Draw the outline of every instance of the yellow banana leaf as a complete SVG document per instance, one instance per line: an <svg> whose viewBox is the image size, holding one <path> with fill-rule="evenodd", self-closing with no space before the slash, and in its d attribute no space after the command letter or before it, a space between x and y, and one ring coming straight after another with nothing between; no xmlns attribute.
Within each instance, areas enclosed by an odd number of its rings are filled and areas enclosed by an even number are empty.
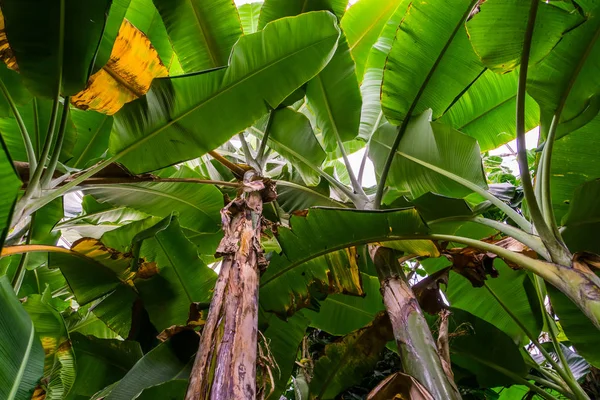
<svg viewBox="0 0 600 400"><path fill-rule="evenodd" d="M136 99L146 94L154 78L167 76L168 72L151 43L144 33L139 30L128 21L124 20L114 44L110 59L103 68L90 77L87 88L71 98L72 104L81 109L89 109L110 115L114 114L121 109L123 105Z"/></svg>

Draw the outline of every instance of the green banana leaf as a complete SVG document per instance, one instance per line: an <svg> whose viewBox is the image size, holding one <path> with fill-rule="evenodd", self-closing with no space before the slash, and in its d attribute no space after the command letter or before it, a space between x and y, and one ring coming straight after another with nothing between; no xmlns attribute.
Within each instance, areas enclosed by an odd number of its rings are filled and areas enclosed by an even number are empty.
<svg viewBox="0 0 600 400"><path fill-rule="evenodd" d="M600 198L600 179L587 182L576 189L568 212L563 219L563 227L562 236L571 252L590 252L596 254L600 254L600 244L596 236L600 227L600 204L597 199Z"/></svg>
<svg viewBox="0 0 600 400"><path fill-rule="evenodd" d="M126 105L115 115L115 128L111 136L110 149L129 169L137 173L158 169L185 160L195 158L217 147L233 136L249 126L271 107L276 107L292 92L314 76L327 64L335 48L340 31L334 24L335 18L327 12L314 12L273 22L261 32L241 37L234 47L229 68L170 79L156 79L146 96ZM222 118L227 109L232 111L228 118Z"/></svg>
<svg viewBox="0 0 600 400"><path fill-rule="evenodd" d="M382 26L379 38L368 48L365 55L356 53L365 51L356 46L354 53L358 73L360 61L364 64L364 77L359 73L359 80L362 79L361 92L363 100L359 136L365 140L369 140L380 125L386 122L381 105L381 89L386 61L393 44L397 29L405 15L408 4L408 0L387 1L386 6L391 7L392 13L382 17L388 21ZM357 10L369 3L368 2L358 4L348 12L347 16L354 15L353 11L357 11L356 21L362 24L367 23L366 28L370 29L376 25L369 20L363 20L363 15L368 15L374 11L385 10L385 8L371 7L365 10ZM365 36L361 37L361 41L373 34L365 31ZM342 26L347 27L342 20Z"/></svg>
<svg viewBox="0 0 600 400"><path fill-rule="evenodd" d="M340 19L343 15L347 5L347 0L313 0L309 1L301 0L265 0L261 9L258 25L258 29L263 29L267 23L286 17L299 15L303 13L314 11L329 11L333 13Z"/></svg>
<svg viewBox="0 0 600 400"><path fill-rule="evenodd" d="M6 89L6 93L3 89L0 97L0 117L7 117L13 115L12 105L22 106L31 101L32 96L23 83L22 76L16 72L9 69L5 63L0 63L0 80Z"/></svg>
<svg viewBox="0 0 600 400"><path fill-rule="evenodd" d="M450 272L447 286L445 293L447 299L453 308L460 309L478 317L491 324L513 339L514 343L526 344L530 341L526 334L512 318L504 306L524 325L531 335L538 337L543 327L543 321L538 299L532 282L527 273L521 270L514 270L509 267L501 260L494 260L494 266L498 273L498 277L488 277L484 287L475 288L468 279L455 272ZM427 260L422 264L429 271Z"/></svg>
<svg viewBox="0 0 600 400"><path fill-rule="evenodd" d="M175 325L186 326L192 303L209 303L212 296L212 290L216 281L217 275L213 270L206 266L198 256L196 247L185 238L175 217L168 217L148 230L154 234L149 238L144 240L141 246L140 255L151 268L143 274L139 273L134 282L136 287L153 324L160 331Z"/></svg>
<svg viewBox="0 0 600 400"><path fill-rule="evenodd" d="M185 331L173 337L168 341L160 344L142 357L110 391L104 399L109 400L128 400L136 398L145 389L173 380L188 378L193 364L193 357L198 347L199 336L192 331Z"/></svg>
<svg viewBox="0 0 600 400"><path fill-rule="evenodd" d="M261 2L255 2L253 3L247 3L243 4L238 7L238 12L244 34L250 34L256 32L258 29L258 23L259 17L263 3Z"/></svg>
<svg viewBox="0 0 600 400"><path fill-rule="evenodd" d="M277 189L278 197L277 201L283 210L289 213L293 211L302 210L317 206L326 207L345 208L345 205L333 199L329 195L330 186L326 180L322 179L318 186L314 187L308 187L297 183L280 180L277 181Z"/></svg>
<svg viewBox="0 0 600 400"><path fill-rule="evenodd" d="M352 56L356 64L356 72L359 82L362 82L368 57L384 28L386 23L401 6L408 7L408 2L401 0L362 0L351 6L341 20L341 26L347 38Z"/></svg>
<svg viewBox="0 0 600 400"><path fill-rule="evenodd" d="M561 122L567 122L580 116L590 104L591 99L600 95L600 78L597 73L597 59L600 55L600 45L597 40L600 29L600 6L594 2L593 8L585 11L586 18L583 23L565 33L561 40L553 47L551 52L532 68L528 76L527 89L529 93L539 104L543 114L547 113L552 115L561 110ZM596 111L587 117L587 121L579 122L582 124L589 121L597 114L599 107L596 103ZM544 29L544 40L546 40L546 29Z"/></svg>
<svg viewBox="0 0 600 400"><path fill-rule="evenodd" d="M37 336L41 341L45 352L44 375L43 379L47 380L48 384L46 388L46 399L53 399L60 400L65 399L75 381L75 359L65 323L60 313L47 302L52 300L50 291L46 291L44 295L34 295L28 296L26 301L23 305L33 322Z"/></svg>
<svg viewBox="0 0 600 400"><path fill-rule="evenodd" d="M431 111L427 111L410 122L400 143L391 167L388 179L389 185L401 190L409 190L412 199L431 192L451 197L463 197L471 193L470 189L456 181L466 181L483 189L488 189L482 166L479 146L474 139L453 129L452 127L435 122L430 123ZM375 171L381 171L386 161L396 133L396 128L388 124L383 124L372 138L369 150L369 155L375 166ZM445 176L438 172L445 172Z"/></svg>
<svg viewBox="0 0 600 400"><path fill-rule="evenodd" d="M13 209L21 186L21 182L16 173L4 141L2 137L0 137L0 185L3 189L0 192L0 250L4 243L11 221Z"/></svg>
<svg viewBox="0 0 600 400"><path fill-rule="evenodd" d="M316 208L310 210L307 217L292 217L290 221L291 229L279 228L278 239L282 249L282 255L274 254L271 258L269 267L261 278L259 299L264 310L274 312L280 315L291 315L296 311L304 307L318 308L318 300L323 300L326 294L341 293L363 295L358 268L356 250L347 248L358 245L381 241L390 241L427 233L429 230L415 209L380 211L364 211L349 209L322 209Z"/></svg>
<svg viewBox="0 0 600 400"><path fill-rule="evenodd" d="M89 399L99 390L123 378L143 355L138 342L108 339L99 339L92 336L85 336L79 333L71 333L71 339L76 358L76 377L75 382L66 400L78 400Z"/></svg>
<svg viewBox="0 0 600 400"><path fill-rule="evenodd" d="M96 58L94 66L94 72L102 68L109 60L113 47L115 41L124 18L127 12L129 6L132 0L113 0L109 11Z"/></svg>
<svg viewBox="0 0 600 400"><path fill-rule="evenodd" d="M0 314L0 351L3 355L1 360L2 364L0 370L0 397L9 400L29 400L43 373L44 367L44 352L39 339L35 332L33 322L17 298L7 278L3 276L0 280L0 306L2 310Z"/></svg>
<svg viewBox="0 0 600 400"><path fill-rule="evenodd" d="M334 399L343 390L354 385L369 371L373 369L387 343L393 339L392 328L387 315L383 313L375 318L370 324L344 337L340 340L326 346L324 355L315 362L314 375L310 383L310 389L311 397L322 399Z"/></svg>
<svg viewBox="0 0 600 400"><path fill-rule="evenodd" d="M554 145L552 156L551 175L552 202L557 222L561 222L568 211L573 200L576 189L588 181L600 178L600 163L596 162L598 156L596 150L600 144L600 138L597 134L600 124L600 117L597 117L585 126L557 140Z"/></svg>
<svg viewBox="0 0 600 400"><path fill-rule="evenodd" d="M46 137L52 111L52 101L35 98L30 102L23 106L18 107L18 109L28 133L36 156L39 157L42 151ZM0 130L13 160L17 161L28 162L27 155L23 141L22 134L16 119L12 117L10 118L0 118ZM67 161L73 156L72 152L77 138L77 130L69 114L67 122L64 140L59 160L62 161ZM61 105L58 111L58 122L62 117L63 109ZM50 149L54 151L54 143Z"/></svg>
<svg viewBox="0 0 600 400"><path fill-rule="evenodd" d="M437 1L419 0L410 4L400 24L385 66L381 96L382 109L389 122L398 125L406 118L422 113L430 107L433 111L433 119L438 118L465 89L479 76L483 69L469 42L464 25L465 21L476 1L463 0Z"/></svg>
<svg viewBox="0 0 600 400"><path fill-rule="evenodd" d="M504 74L497 74L490 70L486 70L468 89L444 114L439 121L452 126L456 129L477 139L482 151L489 151L515 139L516 135L516 127L514 119L516 107L516 98L518 82L518 71ZM539 107L530 96L526 95L525 108L525 128L527 132L539 125Z"/></svg>
<svg viewBox="0 0 600 400"><path fill-rule="evenodd" d="M174 50L162 19L152 0L132 0L127 10L126 19L130 22L137 28L145 33L158 53L160 58L169 70L171 75L183 74L179 60Z"/></svg>
<svg viewBox="0 0 600 400"><path fill-rule="evenodd" d="M455 380L458 385L486 387L509 385L516 383L513 378L502 373L496 368L501 368L522 378L528 373L529 369L526 365L518 345L516 345L510 337L489 323L467 312L459 309L450 308L451 314L449 318L449 324L448 331L454 333L450 343L451 360L455 367Z"/></svg>
<svg viewBox="0 0 600 400"><path fill-rule="evenodd" d="M208 2L200 0L153 0L156 7L164 23L174 49L185 72L196 72L227 65L231 49L242 33L240 22L235 4L228 0L216 0Z"/></svg>
<svg viewBox="0 0 600 400"><path fill-rule="evenodd" d="M111 2L107 0L96 0L88 2L81 2L74 0L55 2L40 2L36 0L8 0L3 2L2 8L7 36L25 84L35 95L52 99L60 94L64 96L76 94L86 86L101 39Z"/></svg>
<svg viewBox="0 0 600 400"><path fill-rule="evenodd" d="M69 113L77 131L77 139L72 152L73 158L66 163L73 168L83 168L88 167L96 160L102 157L108 148L108 142L113 123L113 117L102 114L92 111L84 111L76 109L72 109Z"/></svg>
<svg viewBox="0 0 600 400"><path fill-rule="evenodd" d="M323 71L308 83L306 94L308 105L315 116L317 129L321 131L326 150L331 151L336 149L339 143L347 142L355 138L358 134L362 101L354 64L346 39L343 34L339 39L337 51Z"/></svg>
<svg viewBox="0 0 600 400"><path fill-rule="evenodd" d="M272 399L279 399L279 396L288 389L288 382L293 370L299 348L304 336L309 323L309 320L300 312L291 317L286 321L281 320L280 318L272 314L268 321L268 328L263 331L264 336L268 343L268 347L278 367L273 373L275 380L275 385L273 394L267 398Z"/></svg>
<svg viewBox="0 0 600 400"><path fill-rule="evenodd" d="M383 300L380 291L379 278L362 273L361 278L365 297L350 296L342 294L333 294L328 296L321 304L318 312L307 309L302 311L305 316L310 319L310 326L324 331L332 335L339 336L346 335L355 330L359 329L368 324L375 318L376 314L384 310Z"/></svg>
<svg viewBox="0 0 600 400"><path fill-rule="evenodd" d="M520 65L523 45L531 3L517 0L490 0L479 6L479 12L472 17L466 24L471 44L485 66L498 73L505 73L515 69ZM542 60L556 45L562 38L562 34L583 21L583 17L577 13L569 12L556 6L552 3L541 2L538 7L529 60L529 65L533 66Z"/></svg>
<svg viewBox="0 0 600 400"><path fill-rule="evenodd" d="M90 237L98 239L105 233L118 228L131 222L138 221L147 218L148 214L123 206L113 206L107 203L100 203L90 195L84 195L82 202L82 211L80 215L72 218L66 219L56 225L55 229L59 229L71 235L76 234L80 237Z"/></svg>
<svg viewBox="0 0 600 400"><path fill-rule="evenodd" d="M321 166L326 158L326 154L315 136L309 120L304 114L295 111L289 107L273 111L270 123L269 145L281 155L292 161L293 165L296 166L304 182L309 186L315 186L319 184L320 176L314 169ZM253 133L264 132L264 128L259 125L258 132L255 127Z"/></svg>
<svg viewBox="0 0 600 400"><path fill-rule="evenodd" d="M187 380L180 379L176 379L144 389L140 395L135 398L138 400L178 400L184 398L186 393L188 384Z"/></svg>
<svg viewBox="0 0 600 400"><path fill-rule="evenodd" d="M122 207L139 211L145 214L164 218L170 215L175 211L179 213L180 222L182 226L196 233L217 233L220 229L220 210L223 206L223 197L220 191L214 186L204 184L200 185L191 183L155 183L100 185L84 189L85 193L89 194L102 203L106 203L113 206ZM183 167L169 177L174 178L203 178L197 173L187 167Z"/></svg>

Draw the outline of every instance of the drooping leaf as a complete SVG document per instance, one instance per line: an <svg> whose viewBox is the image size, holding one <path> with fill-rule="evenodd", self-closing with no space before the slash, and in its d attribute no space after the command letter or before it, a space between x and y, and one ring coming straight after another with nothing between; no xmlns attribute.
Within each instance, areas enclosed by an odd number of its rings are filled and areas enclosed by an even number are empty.
<svg viewBox="0 0 600 400"><path fill-rule="evenodd" d="M274 392L269 398L277 399L281 394L287 390L289 379L292 373L299 347L302 341L309 323L309 320L301 313L297 313L286 321L281 320L278 316L272 316L269 320L269 326L263 333L268 342L268 345L274 359L278 366L278 370L273 375L275 379L275 385Z"/></svg>
<svg viewBox="0 0 600 400"><path fill-rule="evenodd" d="M46 137L52 111L52 101L36 98L31 102L18 108L30 138L35 153L38 157L42 151ZM28 161L24 143L20 129L15 118L0 118L0 132L2 132L2 136L14 161ZM73 148L78 134L70 116L69 115L67 122L64 140L59 160L65 161L71 158ZM61 105L58 111L58 122L62 118L63 108ZM54 142L51 147L51 151L54 151Z"/></svg>
<svg viewBox="0 0 600 400"><path fill-rule="evenodd" d="M156 7L162 18L176 53L185 72L192 72L201 71L226 65L233 45L242 34L242 29L235 4L228 0L216 0L209 2L198 0L153 0Z"/></svg>
<svg viewBox="0 0 600 400"><path fill-rule="evenodd" d="M108 142L113 122L113 118L103 114L92 111L85 111L73 109L70 114L77 131L77 140L73 152L73 157L67 164L74 168L84 168L90 165L92 161L104 155L108 149Z"/></svg>
<svg viewBox="0 0 600 400"><path fill-rule="evenodd" d="M310 310L304 310L303 313L310 321L311 326L336 336L343 336L368 324L374 319L377 313L384 310L383 300L380 291L379 278L363 274L361 279L365 297L350 296L342 294L333 294L328 296L321 304L318 312Z"/></svg>
<svg viewBox="0 0 600 400"><path fill-rule="evenodd" d="M314 78L308 83L306 94L309 106L315 114L317 128L321 130L325 147L329 152L338 147L338 143L350 141L357 136L360 122L360 114L362 102L353 60L345 37L342 35L338 43L338 48L328 65Z"/></svg>
<svg viewBox="0 0 600 400"><path fill-rule="evenodd" d="M256 2L252 3L247 3L243 4L238 7L238 11L240 19L244 34L250 34L256 32L258 29L258 25L259 17L261 9L263 2Z"/></svg>
<svg viewBox="0 0 600 400"><path fill-rule="evenodd" d="M592 98L600 95L600 79L597 73L597 60L600 54L600 45L597 40L600 30L600 22L598 17L600 12L600 6L592 1L593 8L585 11L586 20L575 28L568 31L547 56L534 66L529 72L527 86L528 92L539 104L543 114L547 113L551 115L560 110L561 114L561 122L571 121L581 115L589 105ZM597 111L586 117L588 121L595 117ZM547 40L547 29L543 29L543 40Z"/></svg>
<svg viewBox="0 0 600 400"><path fill-rule="evenodd" d="M2 309L0 316L0 351L2 355L0 373L0 396L5 399L12 400L26 400L30 399L35 387L42 376L44 367L44 353L39 339L35 333L34 326L29 316L15 295L7 277L0 277L0 305Z"/></svg>
<svg viewBox="0 0 600 400"><path fill-rule="evenodd" d="M46 391L46 399L64 399L69 392L75 380L75 359L67 330L63 318L56 310L51 307L41 295L27 296L27 300L23 305L33 322L37 336L41 341L45 353L44 372L44 378L49 382ZM48 297L45 293L44 297Z"/></svg>
<svg viewBox="0 0 600 400"><path fill-rule="evenodd" d="M320 177L313 168L319 168L326 158L326 154L315 136L309 120L301 113L295 111L290 108L284 108L273 112L270 128L269 143L273 149L283 156L292 161L297 168L305 183L310 186L315 186L319 183Z"/></svg>
<svg viewBox="0 0 600 400"><path fill-rule="evenodd" d="M149 89L154 78L167 76L168 72L151 43L144 34L128 21L124 20L117 37L109 60L98 72L91 76L86 88L71 98L72 105L84 110L93 110L108 115L112 115L119 111L124 105L146 94Z"/></svg>
<svg viewBox="0 0 600 400"><path fill-rule="evenodd" d="M347 0L313 0L309 1L299 0L265 0L261 9L258 25L258 29L263 29L267 23L283 18L313 11L319 11L323 10L332 12L339 18L342 16L346 8Z"/></svg>
<svg viewBox="0 0 600 400"><path fill-rule="evenodd" d="M452 313L449 318L449 331L452 335L450 342L451 362L475 375L477 384L481 387L491 387L503 385L509 385L515 383L511 378L504 375L497 370L483 363L488 363L504 369L524 378L529 369L525 363L518 347L509 336L485 321L464 311L451 308ZM468 385L469 379L465 378L464 383ZM458 379L456 383L460 385L462 380Z"/></svg>
<svg viewBox="0 0 600 400"><path fill-rule="evenodd" d="M174 336L168 341L159 345L149 352L135 364L121 380L116 384L105 398L107 400L127 400L135 398L145 389L176 379L187 379L191 371L194 355L197 350L199 336L192 331L187 331Z"/></svg>
<svg viewBox="0 0 600 400"><path fill-rule="evenodd" d="M391 167L388 179L389 184L399 189L408 190L413 198L432 192L452 197L463 197L472 192L462 185L438 173L436 169L451 173L459 179L463 179L483 188L488 188L482 166L479 146L474 139L457 131L446 125L430 122L431 111L427 111L410 122L402 139ZM389 124L383 124L371 139L370 156L374 163L376 171L381 171L388 155L396 134L396 128Z"/></svg>
<svg viewBox="0 0 600 400"><path fill-rule="evenodd" d="M385 68L381 96L384 115L392 123L398 125L406 118L419 114L429 108L433 110L434 119L439 117L460 93L476 79L483 69L468 40L464 24L475 2L467 0L437 1L417 0L410 4L398 28Z"/></svg>
<svg viewBox="0 0 600 400"><path fill-rule="evenodd" d="M514 116L516 107L516 99L518 80L518 71L504 74L497 74L490 70L486 70L469 88L444 114L439 121L452 126L456 129L477 139L482 151L492 150L514 139L516 135ZM539 125L539 108L532 98L527 95L525 105L525 130L529 131Z"/></svg>
<svg viewBox="0 0 600 400"><path fill-rule="evenodd" d="M91 195L84 195L82 202L82 206L83 210L80 216L67 219L57 224L56 229L61 229L63 232L68 231L75 231L81 237L90 237L98 239L106 232L116 229L121 226L131 222L141 220L149 217L146 213L122 206L114 206L96 201Z"/></svg>
<svg viewBox="0 0 600 400"><path fill-rule="evenodd" d="M343 30L347 37L351 53L356 65L356 73L359 81L362 81L366 63L373 46L377 41L387 22L397 10L403 5L408 6L408 2L401 0L362 0L351 6L342 19L341 24Z"/></svg>
<svg viewBox="0 0 600 400"><path fill-rule="evenodd" d="M314 76L326 65L333 53L340 32L334 24L334 17L326 12L315 12L273 22L262 31L240 38L233 50L229 68L177 78L156 80L146 96L125 106L115 118L115 128L111 137L110 148L112 153L118 155L126 166L136 173L153 170L181 161L197 157L215 148L251 124L268 110L267 106L276 107L292 92ZM220 118L224 110L236 110L229 118ZM138 157L139 152L143 152L144 157Z"/></svg>
<svg viewBox="0 0 600 400"><path fill-rule="evenodd" d="M564 216L563 223L564 229L562 232L562 237L572 253L585 251L597 254L600 254L600 246L596 236L600 227L600 206L598 199L600 196L600 180L596 179L579 186L574 192L568 213Z"/></svg>
<svg viewBox="0 0 600 400"><path fill-rule="evenodd" d="M147 271L143 265L134 282L148 312L153 325L160 331L175 325L182 326L187 325L191 304L195 302L202 303L209 303L217 275L213 270L206 266L198 256L196 248L182 233L176 218L169 217L158 223L156 228L150 228L153 237L144 240L139 254L145 261L147 265Z"/></svg>
<svg viewBox="0 0 600 400"><path fill-rule="evenodd" d="M523 45L531 3L514 0L491 0L479 5L479 11L466 24L471 44L485 66L498 73L505 73L515 69L520 65ZM541 2L538 7L529 60L529 65L533 66L545 57L561 39L564 33L582 21L581 15L577 13L571 13L556 6L552 3Z"/></svg>
<svg viewBox="0 0 600 400"><path fill-rule="evenodd" d="M367 372L371 370L379 358L380 354L385 347L387 342L393 339L392 328L387 315L382 313L370 324L346 336L339 341L329 344L325 349L325 355L318 359L315 365L314 376L310 383L310 392L313 397L323 399L333 399L343 390L355 384Z"/></svg>
<svg viewBox="0 0 600 400"><path fill-rule="evenodd" d="M119 380L126 375L143 355L138 342L107 339L98 339L91 336L85 336L78 333L72 333L71 338L76 358L76 380L66 400L90 399L98 391L106 386Z"/></svg>
<svg viewBox="0 0 600 400"><path fill-rule="evenodd" d="M3 189L0 192L0 249L4 243L12 217L12 213L17 197L21 183L14 168L3 138L0 136L0 185Z"/></svg>
<svg viewBox="0 0 600 400"><path fill-rule="evenodd" d="M552 155L551 181L553 210L559 223L568 211L577 188L588 181L600 178L600 163L593 161L598 159L596 149L600 144L600 138L597 134L600 123L600 118L596 118L587 125L556 141Z"/></svg>
<svg viewBox="0 0 600 400"><path fill-rule="evenodd" d="M59 94L72 95L85 88L100 41L106 20L106 16L111 2L107 0L96 0L84 3L76 0L57 2L50 2L35 0L5 0L2 5L5 27L11 48L16 58L19 70L25 83L34 94L44 97L53 98Z"/></svg>
<svg viewBox="0 0 600 400"><path fill-rule="evenodd" d="M282 315L290 315L300 308L310 306L314 309L317 305L315 301L327 294L342 293L362 295L362 291L355 250L347 247L374 242L408 238L427 233L428 229L416 211L412 209L371 212L347 209L317 209L310 209L307 217L292 217L290 222L292 229L279 229L278 240L282 249L282 255L272 255L269 267L261 278L260 297L261 306L267 311L272 311Z"/></svg>
<svg viewBox="0 0 600 400"><path fill-rule="evenodd" d="M223 206L223 198L221 192L215 187L211 185L199 185L191 183L170 183L121 184L97 186L84 191L95 197L98 201L116 206L125 207L163 218L169 216L174 211L179 212L179 220L182 227L187 228L197 233L217 233L220 229L220 210ZM198 173L184 166L170 178L201 178Z"/></svg>

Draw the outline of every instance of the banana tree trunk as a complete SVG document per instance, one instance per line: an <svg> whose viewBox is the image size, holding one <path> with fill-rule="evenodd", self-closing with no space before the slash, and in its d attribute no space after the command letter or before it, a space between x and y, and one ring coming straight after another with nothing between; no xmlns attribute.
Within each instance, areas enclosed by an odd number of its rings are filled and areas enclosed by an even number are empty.
<svg viewBox="0 0 600 400"><path fill-rule="evenodd" d="M185 400L207 400L256 399L256 371L258 320L258 293L259 271L265 261L260 244L261 223L263 200L270 201L275 197L273 186L270 181L253 180L254 175L251 170L244 178L244 194L238 197L222 210L222 221L225 234L216 252L223 256L222 265L216 285L191 375Z"/></svg>
<svg viewBox="0 0 600 400"><path fill-rule="evenodd" d="M416 379L429 391L433 398L450 400L461 399L459 392L451 377L445 373L440 355L438 353L435 341L416 298L409 285L402 268L391 249L375 245L370 246L370 252L379 276L384 303L392 324L394 335L401 357L404 372Z"/></svg>

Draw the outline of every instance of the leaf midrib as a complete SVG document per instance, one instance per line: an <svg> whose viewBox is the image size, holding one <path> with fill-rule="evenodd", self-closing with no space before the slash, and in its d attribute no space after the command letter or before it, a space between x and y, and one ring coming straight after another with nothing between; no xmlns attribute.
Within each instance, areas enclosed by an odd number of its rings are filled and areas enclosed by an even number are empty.
<svg viewBox="0 0 600 400"><path fill-rule="evenodd" d="M283 62L299 53L311 48L315 47L328 40L331 40L332 37L339 36L339 31L337 34L328 36L308 46L293 52L279 59L269 63L244 78L226 86L212 96L210 96L176 118L172 119L166 124L147 134L121 150L114 156L114 160L119 159L131 151L153 138L167 128L183 119L192 113L200 109L206 104L231 90L264 71L279 63Z"/></svg>
<svg viewBox="0 0 600 400"><path fill-rule="evenodd" d="M201 37L205 44L208 53L211 60L211 67L215 68L227 63L222 63L221 60L218 60L213 47L217 47L214 41L209 42L209 38L214 37L214 35L208 35L203 26L202 22L201 14L195 1L191 0L187 0L194 12L195 21L198 26L201 36Z"/></svg>
<svg viewBox="0 0 600 400"><path fill-rule="evenodd" d="M349 48L351 52L356 47L360 44L371 31L374 27L384 16L389 14L387 12L395 6L397 7L400 6L393 1L390 1L387 8L383 9L383 12L374 20L372 24L369 25L354 43Z"/></svg>
<svg viewBox="0 0 600 400"><path fill-rule="evenodd" d="M154 190L150 188L143 187L130 185L114 184L116 185L103 185L112 190L127 190L147 193L151 193L159 197L164 197L180 202L189 206L199 211L207 217L210 221L214 221L207 212L196 206L196 205L181 198L162 191ZM100 191L103 189L89 189L92 190Z"/></svg>
<svg viewBox="0 0 600 400"><path fill-rule="evenodd" d="M23 356L21 363L10 392L8 396L8 400L12 400L16 397L28 363L33 345L33 343L35 336L35 330L32 322L30 320L30 335L28 341L27 347Z"/></svg>

